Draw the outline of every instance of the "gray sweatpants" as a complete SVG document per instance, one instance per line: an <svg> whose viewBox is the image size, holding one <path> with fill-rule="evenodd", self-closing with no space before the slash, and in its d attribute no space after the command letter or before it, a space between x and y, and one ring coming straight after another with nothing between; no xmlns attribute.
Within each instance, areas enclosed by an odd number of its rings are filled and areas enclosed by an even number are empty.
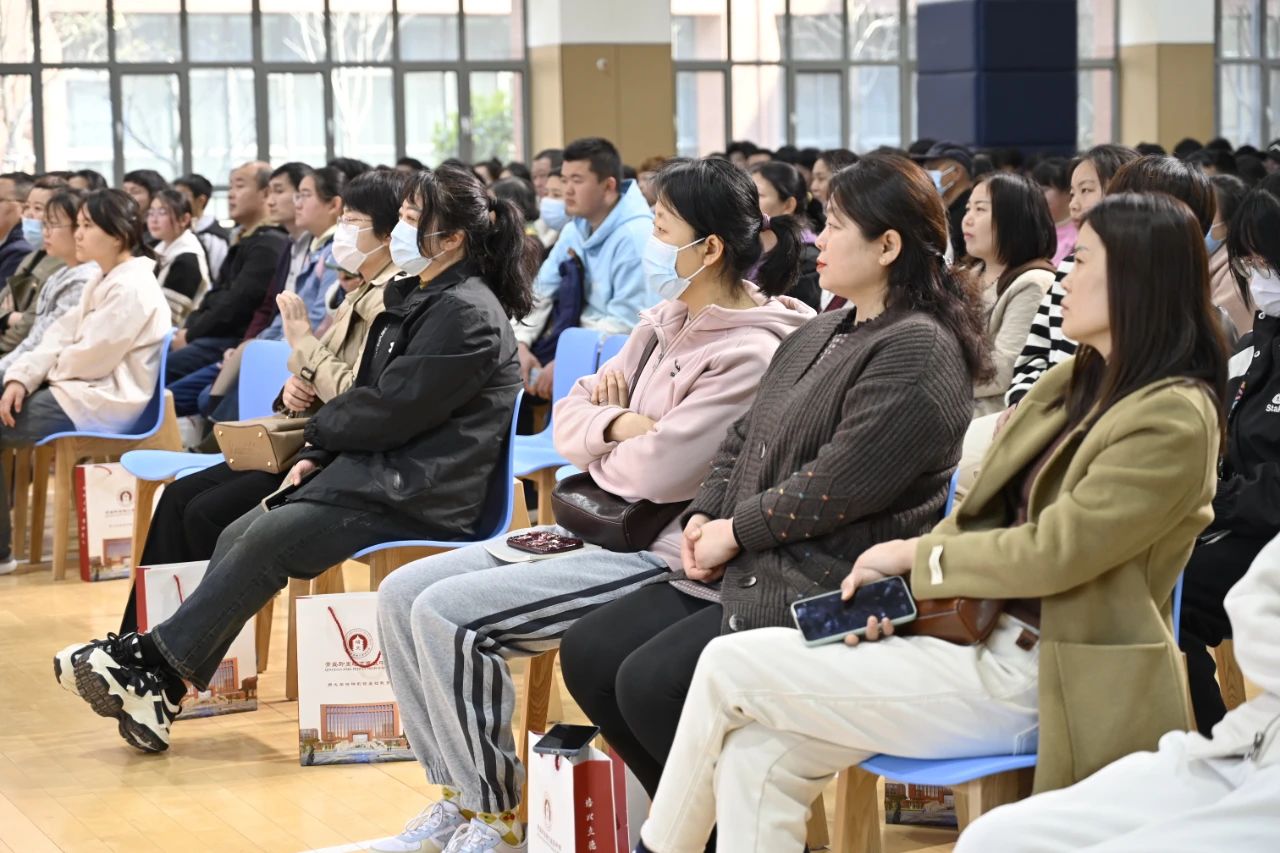
<svg viewBox="0 0 1280 853"><path fill-rule="evenodd" d="M564 633L579 617L669 574L667 564L652 553L583 552L534 563L503 564L478 545L417 561L396 570L380 585L378 607L380 637L408 740L432 782L459 789L461 807L494 814L517 807L525 773L517 758L511 724L516 695L507 661L557 648Z"/></svg>

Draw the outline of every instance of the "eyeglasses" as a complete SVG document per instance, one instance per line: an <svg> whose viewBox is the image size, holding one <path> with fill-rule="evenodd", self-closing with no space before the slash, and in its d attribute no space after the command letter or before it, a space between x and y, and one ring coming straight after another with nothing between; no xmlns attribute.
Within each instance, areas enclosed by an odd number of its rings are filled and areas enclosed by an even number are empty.
<svg viewBox="0 0 1280 853"><path fill-rule="evenodd" d="M153 219L166 218L168 215L168 211L164 209L149 209L146 215L148 219Z"/></svg>
<svg viewBox="0 0 1280 853"><path fill-rule="evenodd" d="M315 198L315 194L311 192L295 192L293 195L293 201L295 205L305 200L310 200Z"/></svg>
<svg viewBox="0 0 1280 853"><path fill-rule="evenodd" d="M338 224L350 226L358 228L366 228L372 226L372 220L367 218L357 219L352 219L347 217L343 217L338 220Z"/></svg>

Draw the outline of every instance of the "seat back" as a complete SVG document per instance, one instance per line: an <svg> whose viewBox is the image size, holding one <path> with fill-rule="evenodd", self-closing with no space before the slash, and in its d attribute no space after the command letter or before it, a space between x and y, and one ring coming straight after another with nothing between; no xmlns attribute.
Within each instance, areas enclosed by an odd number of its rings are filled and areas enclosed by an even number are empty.
<svg viewBox="0 0 1280 853"><path fill-rule="evenodd" d="M161 346L158 375L154 394L135 423L122 434L122 438L126 437L140 439L147 438L159 431L165 417L165 401L167 360L170 350L171 342L176 330L170 328L164 336Z"/></svg>
<svg viewBox="0 0 1280 853"><path fill-rule="evenodd" d="M953 512L960 474L959 468L953 474L950 480L948 493L945 504L943 518L948 516Z"/></svg>
<svg viewBox="0 0 1280 853"><path fill-rule="evenodd" d="M618 334L606 337L601 344L601 349L599 359L599 364L603 365L612 358L619 354L630 335Z"/></svg>
<svg viewBox="0 0 1280 853"><path fill-rule="evenodd" d="M242 356L238 385L240 418L247 419L270 416L273 411L273 403L290 375L288 361L291 349L287 342L279 341L253 340L246 346Z"/></svg>
<svg viewBox="0 0 1280 853"><path fill-rule="evenodd" d="M596 370L599 341L598 333L578 327L574 327L562 331L557 344L553 388L553 402L563 399L571 390L578 379L593 374Z"/></svg>
<svg viewBox="0 0 1280 853"><path fill-rule="evenodd" d="M476 541L483 541L497 537L509 529L514 511L515 497L514 452L520 406L525 392L522 388L516 396L511 414L511 422L503 443L499 460L494 469L493 478L488 486L480 524L478 524Z"/></svg>

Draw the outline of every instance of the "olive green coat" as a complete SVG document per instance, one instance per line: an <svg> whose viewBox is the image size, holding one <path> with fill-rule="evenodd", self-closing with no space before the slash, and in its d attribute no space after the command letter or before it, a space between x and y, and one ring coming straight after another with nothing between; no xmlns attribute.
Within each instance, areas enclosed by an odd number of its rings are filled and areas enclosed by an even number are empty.
<svg viewBox="0 0 1280 853"><path fill-rule="evenodd" d="M1086 430L1076 427L1054 451L1031 487L1028 523L1010 528L1010 506L1003 491L1063 433L1066 409L1051 405L1064 394L1073 370L1074 358L1046 373L1025 398L989 450L974 485L954 513L920 541L910 580L917 598L1038 598L1042 600L1039 694L1040 732L1036 792L1068 786L1132 751L1154 749L1162 733L1190 726L1183 658L1171 634L1172 591L1198 536L1212 519L1220 430L1214 402L1201 386L1178 380L1156 382L1125 397Z"/></svg>

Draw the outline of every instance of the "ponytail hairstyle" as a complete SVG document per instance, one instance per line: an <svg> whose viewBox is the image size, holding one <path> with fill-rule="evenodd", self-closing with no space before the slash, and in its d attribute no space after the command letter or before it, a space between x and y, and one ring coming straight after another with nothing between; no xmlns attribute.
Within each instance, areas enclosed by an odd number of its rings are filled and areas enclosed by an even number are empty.
<svg viewBox="0 0 1280 853"><path fill-rule="evenodd" d="M427 170L412 176L406 196L421 198L421 214L418 227L418 242L420 251L424 250L428 235L435 231L462 232L467 257L476 265L480 276L493 291L509 317L521 320L532 307L531 285L541 261L525 240L523 216L511 202L490 197L480 179L466 167L444 165L435 171Z"/></svg>
<svg viewBox="0 0 1280 853"><path fill-rule="evenodd" d="M798 277L803 248L800 223L793 216L766 217L760 212L758 188L747 173L726 160L715 158L670 160L655 174L653 186L658 201L692 228L698 240L715 234L725 246L723 261L726 277L737 285L745 274L760 261L763 252L759 237L761 230L770 230L778 241L759 267L755 284L768 296L783 295L793 287Z"/></svg>
<svg viewBox="0 0 1280 853"><path fill-rule="evenodd" d="M757 174L772 186L781 201L794 200L795 208L794 218L798 220L802 228L810 226L806 210L808 203L808 186L799 170L791 164L776 160L758 164L750 168L749 172L753 175Z"/></svg>
<svg viewBox="0 0 1280 853"><path fill-rule="evenodd" d="M155 259L155 253L144 243L145 214L131 195L115 188L91 192L85 197L83 208L91 221L109 235L121 243L122 250L141 257Z"/></svg>
<svg viewBox="0 0 1280 853"><path fill-rule="evenodd" d="M337 197L343 196L345 188L350 179L344 172L335 166L330 165L324 167L307 171L303 177L311 176L318 198L323 202L327 204ZM300 186L300 178L298 184L294 187Z"/></svg>
<svg viewBox="0 0 1280 853"><path fill-rule="evenodd" d="M916 310L931 316L957 338L972 380L986 382L994 375L981 302L964 275L949 268L945 258L949 229L946 210L933 182L921 166L899 154L875 152L838 172L831 179L829 205L856 224L865 238L874 240L891 230L898 232L903 248L890 267L885 309Z"/></svg>

